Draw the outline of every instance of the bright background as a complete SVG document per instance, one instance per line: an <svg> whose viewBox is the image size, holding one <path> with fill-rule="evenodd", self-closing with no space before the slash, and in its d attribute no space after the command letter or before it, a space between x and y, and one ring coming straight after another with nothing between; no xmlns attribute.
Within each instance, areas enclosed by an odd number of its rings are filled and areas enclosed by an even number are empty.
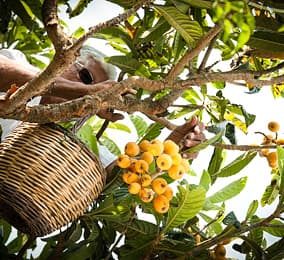
<svg viewBox="0 0 284 260"><path fill-rule="evenodd" d="M246 135L242 133L238 133L237 138L238 144L246 144L261 143L262 136L254 134L255 131L261 131L268 134L267 126L268 122L274 120L282 124L283 102L282 98L275 100L272 95L269 86L265 86L259 93L253 94L246 94L247 89L236 85L223 89L223 95L231 101L231 103L242 104L248 113L257 115L255 122L248 129L249 133ZM247 184L244 190L237 196L226 203L226 214L233 210L240 222L245 218L248 207L251 201L256 199L260 199L264 191L266 186L270 184L271 177L270 170L266 161L264 158L256 157L241 173L229 178L218 179L208 194L209 195L214 192L235 180L243 176L248 176ZM91 2L86 10L80 16L70 19L62 13L60 17L68 24L71 33L80 26L86 30L90 27L98 24L112 18L122 12L122 8L103 0L100 0ZM192 177L192 182L198 182L202 170L207 168L213 149L214 148L208 148L199 154L198 158L194 160L192 166L198 177ZM117 53L102 40L87 40L89 44L110 56ZM257 214L260 217L265 217L269 215L275 207L275 205L262 207L260 205ZM121 140L118 144L122 149L126 141L135 140L134 136L127 136L127 134L123 138L115 136L111 137L116 141ZM246 258L244 256L231 249L227 246L228 251L227 256L236 258L241 260ZM241 153L236 151L228 151L226 164L236 158ZM220 69L224 70L228 68L229 62L220 64ZM267 235L268 245L275 239ZM280 128L280 136L283 135L284 123L282 128ZM70 5L73 6L77 2L73 0ZM129 124L129 121L125 120L125 124ZM212 94L215 94L216 90L213 90ZM62 7L62 12L66 9ZM215 62L211 60L211 63Z"/></svg>

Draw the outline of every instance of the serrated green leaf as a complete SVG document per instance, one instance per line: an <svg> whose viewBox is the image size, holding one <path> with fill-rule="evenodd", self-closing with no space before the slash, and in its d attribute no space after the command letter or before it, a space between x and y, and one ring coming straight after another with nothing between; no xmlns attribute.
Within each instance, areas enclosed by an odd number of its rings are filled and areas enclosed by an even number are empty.
<svg viewBox="0 0 284 260"><path fill-rule="evenodd" d="M283 52L284 52L284 40L283 33L274 32L270 31L256 31L251 37L249 41L248 40L248 45L253 48L266 51Z"/></svg>
<svg viewBox="0 0 284 260"><path fill-rule="evenodd" d="M97 140L92 127L88 124L84 124L79 130L76 134L80 140L82 140L94 153L98 155L99 153L98 149Z"/></svg>
<svg viewBox="0 0 284 260"><path fill-rule="evenodd" d="M263 227L263 230L268 233L274 236L279 237L284 237L284 223L278 220L274 220L276 219L272 220L269 224L273 225L277 225L277 227Z"/></svg>
<svg viewBox="0 0 284 260"><path fill-rule="evenodd" d="M267 204L269 205L273 203L277 197L279 193L279 189L277 184L271 184L267 186L262 196L261 201L261 206L263 207Z"/></svg>
<svg viewBox="0 0 284 260"><path fill-rule="evenodd" d="M244 188L246 184L247 178L248 177L243 177L229 184L222 189L218 191L209 197L207 199L212 203L218 203L223 202L232 198L240 193Z"/></svg>
<svg viewBox="0 0 284 260"><path fill-rule="evenodd" d="M215 146L213 154L210 160L208 168L208 173L210 174L212 181L212 183L214 183L217 177L215 174L213 177L213 174L219 171L224 160L224 156L223 149L224 148L216 147Z"/></svg>
<svg viewBox="0 0 284 260"><path fill-rule="evenodd" d="M121 154L121 152L119 148L115 142L111 139L106 136L102 136L100 140L100 141L109 151L115 155L117 155Z"/></svg>
<svg viewBox="0 0 284 260"><path fill-rule="evenodd" d="M131 129L126 125L121 123L116 122L114 123L110 123L108 126L108 128L112 129L117 130L123 131L127 133L131 133Z"/></svg>
<svg viewBox="0 0 284 260"><path fill-rule="evenodd" d="M224 132L222 131L221 131L213 137L195 146L191 148L186 150L187 151L182 151L185 153L192 153L197 152L208 147L210 145L215 143L219 141L222 136Z"/></svg>
<svg viewBox="0 0 284 260"><path fill-rule="evenodd" d="M280 175L280 181L279 190L279 194L282 196L284 196L284 148L279 146L277 147L278 167Z"/></svg>
<svg viewBox="0 0 284 260"><path fill-rule="evenodd" d="M120 55L117 56L112 56L106 59L107 62L112 64L118 67L124 72L134 74L136 70L140 70L138 69L143 65L135 59L130 57Z"/></svg>
<svg viewBox="0 0 284 260"><path fill-rule="evenodd" d="M216 235L220 234L223 230L221 223L218 222L214 220L214 219L207 215L203 213L199 213L199 214L207 223L211 223L208 228L209 230L207 231L209 235L212 234L212 235Z"/></svg>
<svg viewBox="0 0 284 260"><path fill-rule="evenodd" d="M203 170L202 176L201 176L199 184L201 186L207 191L208 191L210 186L211 186L211 178L209 174L206 170Z"/></svg>
<svg viewBox="0 0 284 260"><path fill-rule="evenodd" d="M141 117L137 115L130 115L130 119L134 126L136 130L138 137L139 138L144 134L145 134L146 131L148 126L145 120Z"/></svg>
<svg viewBox="0 0 284 260"><path fill-rule="evenodd" d="M188 44L192 46L196 43L195 42L201 38L203 33L202 29L197 21L190 20L189 16L188 16L182 13L176 8L175 7L155 6L156 10L158 10L168 22L169 24L177 30Z"/></svg>
<svg viewBox="0 0 284 260"><path fill-rule="evenodd" d="M160 124L156 123L154 123L150 125L147 129L141 141L144 140L152 140L159 136L161 133L161 131L164 126Z"/></svg>
<svg viewBox="0 0 284 260"><path fill-rule="evenodd" d="M167 222L165 227L163 231L164 233L168 231L169 229L177 227L186 221L192 218L202 209L205 202L206 190L202 187L196 187L195 189L191 190L190 191L189 187L185 188L181 186L178 186L179 192L177 196L179 203L178 202L178 207L171 207L168 213Z"/></svg>
<svg viewBox="0 0 284 260"><path fill-rule="evenodd" d="M247 211L246 218L244 219L248 220L254 215L258 207L258 200L253 200L250 204L248 209Z"/></svg>
<svg viewBox="0 0 284 260"><path fill-rule="evenodd" d="M218 173L213 174L213 176L224 177L228 177L236 174L240 172L243 168L247 166L257 154L257 152L253 151L249 151L251 152L246 152L241 155L238 157L233 161L227 165L217 172Z"/></svg>
<svg viewBox="0 0 284 260"><path fill-rule="evenodd" d="M212 5L213 4L212 1L200 0L182 0L182 2L187 3L190 5L191 5L198 8L211 9L213 8Z"/></svg>

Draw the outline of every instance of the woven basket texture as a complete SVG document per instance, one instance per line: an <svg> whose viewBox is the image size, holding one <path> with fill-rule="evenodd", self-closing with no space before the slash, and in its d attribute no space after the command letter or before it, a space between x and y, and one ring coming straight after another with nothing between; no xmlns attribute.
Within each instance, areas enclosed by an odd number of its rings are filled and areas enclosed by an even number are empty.
<svg viewBox="0 0 284 260"><path fill-rule="evenodd" d="M0 145L0 215L19 230L32 236L37 237L46 235L64 226L82 215L86 209L98 196L102 190L105 183L106 176L105 171L96 155L91 152L84 144L79 141L70 133L54 124L42 125L34 123L21 123Z"/></svg>

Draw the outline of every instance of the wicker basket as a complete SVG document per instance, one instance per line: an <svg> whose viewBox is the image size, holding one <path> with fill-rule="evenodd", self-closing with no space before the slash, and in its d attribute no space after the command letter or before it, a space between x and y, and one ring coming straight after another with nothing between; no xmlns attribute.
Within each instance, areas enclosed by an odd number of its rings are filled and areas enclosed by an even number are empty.
<svg viewBox="0 0 284 260"><path fill-rule="evenodd" d="M79 141L70 133L54 124L42 125L34 123L24 123L17 127L0 145L0 215L19 230L32 236L37 237L46 235L64 226L82 215L86 209L98 196L102 190L106 177L105 171L97 157L83 144Z"/></svg>

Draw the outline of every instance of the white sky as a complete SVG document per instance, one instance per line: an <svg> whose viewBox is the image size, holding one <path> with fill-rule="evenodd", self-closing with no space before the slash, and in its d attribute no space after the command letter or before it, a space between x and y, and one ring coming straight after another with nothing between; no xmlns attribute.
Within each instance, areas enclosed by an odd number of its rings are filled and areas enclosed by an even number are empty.
<svg viewBox="0 0 284 260"><path fill-rule="evenodd" d="M263 137L254 134L255 131L267 132L266 126L269 121L275 120L282 124L282 129L280 129L280 135L284 133L284 126L282 116L284 106L283 99L274 100L269 87L266 87L259 93L251 95L243 93L247 90L239 86L233 86L223 91L224 96L230 99L232 103L243 104L247 112L257 115L255 123L249 129L249 135L239 134L238 139L239 144L246 144L259 143ZM241 174L228 178L219 179L214 186L216 190L223 187L234 180L238 179L242 176L248 176L248 181L245 190L235 198L226 203L227 212L234 211L240 221L244 219L248 207L251 201L255 199L259 199L264 191L265 187L270 183L271 177L270 170L264 158L257 157ZM99 23L107 20L122 12L122 9L115 5L103 0L92 1L83 14L67 22L66 18L62 17L69 26L72 31L81 26L86 29ZM201 174L203 169L207 168L212 149L207 149L200 153L199 157L194 161L193 166L195 172ZM99 49L108 55L111 55L115 53L112 48L103 42L99 41L90 41L93 46ZM258 208L258 215L265 217L271 212L271 207ZM228 257L235 257L239 259L245 259L242 255L238 254L227 247L229 251ZM239 153L228 151L228 162L237 157ZM126 140L132 137L126 136ZM77 1L70 1L73 3Z"/></svg>

